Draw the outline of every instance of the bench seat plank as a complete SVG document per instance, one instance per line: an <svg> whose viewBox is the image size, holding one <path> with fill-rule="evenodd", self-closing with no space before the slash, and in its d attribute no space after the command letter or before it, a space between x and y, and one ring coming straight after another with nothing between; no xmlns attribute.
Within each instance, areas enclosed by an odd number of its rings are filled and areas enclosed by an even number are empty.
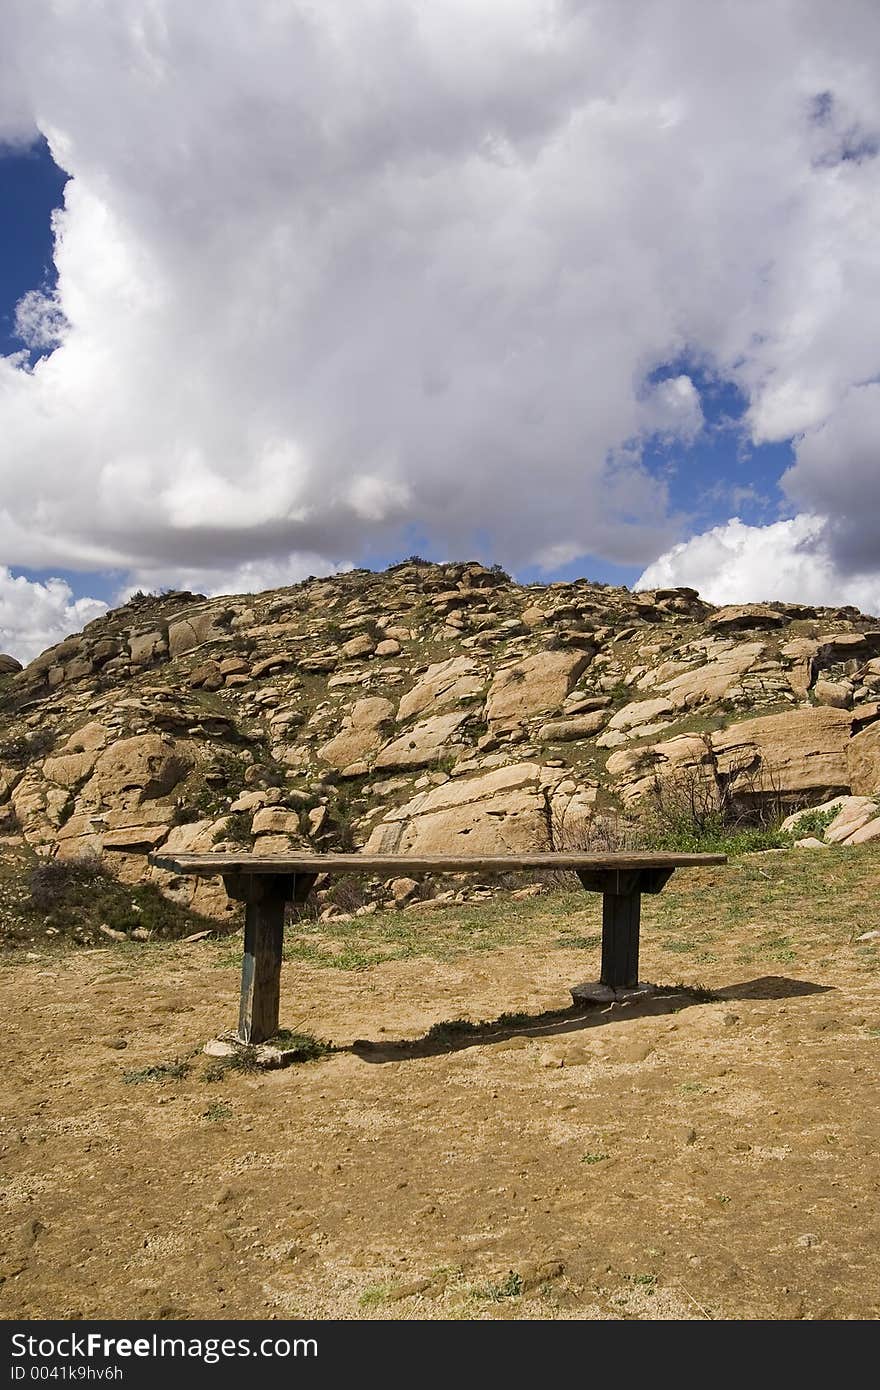
<svg viewBox="0 0 880 1390"><path fill-rule="evenodd" d="M276 855L232 854L217 852L171 855L158 852L149 855L149 862L157 867L183 874L209 875L235 873L259 874L350 873L397 875L418 872L496 872L538 870L633 870L707 866L727 863L724 854L694 854L638 851L604 854L555 852L493 855L434 855L430 856L343 854L308 854Z"/></svg>

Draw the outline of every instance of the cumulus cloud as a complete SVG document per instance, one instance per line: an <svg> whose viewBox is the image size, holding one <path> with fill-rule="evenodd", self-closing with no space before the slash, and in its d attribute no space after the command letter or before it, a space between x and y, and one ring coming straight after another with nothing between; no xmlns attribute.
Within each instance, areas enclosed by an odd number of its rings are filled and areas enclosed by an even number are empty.
<svg viewBox="0 0 880 1390"><path fill-rule="evenodd" d="M13 576L7 567L0 567L0 651L13 656L25 664L49 646L80 630L84 624L103 614L108 606L102 601L90 598L76 599L68 583L58 578L50 578L45 583L29 580L23 576Z"/></svg>
<svg viewBox="0 0 880 1390"><path fill-rule="evenodd" d="M877 397L865 385L880 374L880 345L866 305L878 301L880 9L870 0L748 0L731 7L696 0L390 0L188 5L172 0L95 0L86 7L6 0L0 75L0 141L42 131L69 180L54 227L57 291L27 296L18 313L24 337L49 351L32 369L21 357L0 359L0 553L9 565L121 570L200 588L241 575L309 572L404 548L414 529L447 553L478 552L509 567L592 553L618 563L645 564L685 534L663 482L645 468L644 446L657 435L670 451L698 439L703 413L688 361L742 389L755 442L800 436L788 490L795 507L827 518L822 541L837 566L880 567L861 510L838 511L832 483L852 441L880 425Z"/></svg>
<svg viewBox="0 0 880 1390"><path fill-rule="evenodd" d="M832 538L827 521L819 516L801 515L766 526L749 526L737 518L672 548L644 571L635 586L638 590L691 585L708 601L721 604L767 600L779 600L820 605L853 605L868 613L880 613L880 573L843 576L834 559Z"/></svg>
<svg viewBox="0 0 880 1390"><path fill-rule="evenodd" d="M192 569L187 567L134 570L117 594L117 603L125 603L135 591L154 592L167 587L204 593L208 596L231 594L255 593L296 584L310 577L338 573L350 569L352 565L329 566L323 557L316 555L295 555L279 561L265 560L249 561L235 566Z"/></svg>

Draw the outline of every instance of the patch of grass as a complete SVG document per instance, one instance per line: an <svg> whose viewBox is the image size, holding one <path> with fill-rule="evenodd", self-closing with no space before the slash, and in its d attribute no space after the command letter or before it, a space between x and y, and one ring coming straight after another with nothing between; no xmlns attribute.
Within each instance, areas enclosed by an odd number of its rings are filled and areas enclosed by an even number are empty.
<svg viewBox="0 0 880 1390"><path fill-rule="evenodd" d="M788 847L791 842L788 836L776 828L760 827L733 827L725 823L720 813L717 819L713 817L702 826L696 826L685 821L650 830L645 837L645 847L659 851L690 853L722 853L732 857L768 850Z"/></svg>
<svg viewBox="0 0 880 1390"><path fill-rule="evenodd" d="M360 1306L366 1308L379 1306L388 1301L391 1293L391 1286L387 1284L368 1285L362 1292L358 1301Z"/></svg>
<svg viewBox="0 0 880 1390"><path fill-rule="evenodd" d="M606 1161L611 1156L606 1153L602 1152L585 1153L581 1158L581 1163L589 1165L594 1165Z"/></svg>
<svg viewBox="0 0 880 1390"><path fill-rule="evenodd" d="M463 1019L441 1021L434 1024L425 1033L425 1042L444 1042L473 1035L480 1033L486 1025Z"/></svg>
<svg viewBox="0 0 880 1390"><path fill-rule="evenodd" d="M520 1297L523 1291L523 1281L521 1275L514 1270L510 1270L504 1279L496 1283L488 1283L476 1286L470 1290L469 1297L475 1300L499 1303L507 1299Z"/></svg>
<svg viewBox="0 0 880 1390"><path fill-rule="evenodd" d="M185 1078L190 1070L190 1060L178 1058L169 1063L157 1064L125 1072L122 1078L124 1084L132 1085L169 1080L179 1080Z"/></svg>
<svg viewBox="0 0 880 1390"><path fill-rule="evenodd" d="M296 960L323 969L333 969L345 971L354 971L366 969L387 958L386 954L380 951L359 949L353 945L345 945L338 951L322 950L319 946L294 940L285 944L283 955L285 960Z"/></svg>
<svg viewBox="0 0 880 1390"><path fill-rule="evenodd" d="M32 923L51 936L75 939L80 944L107 943L106 935L100 932L101 925L128 934L139 928L139 936L166 940L186 935L199 927L210 928L215 925L164 897L155 886L147 884L129 885L116 879L107 861L86 855L69 859L35 859L27 872L23 928Z"/></svg>
<svg viewBox="0 0 880 1390"><path fill-rule="evenodd" d="M564 949L593 949L601 945L602 938L600 934L586 936L564 936L556 939L553 944L558 947Z"/></svg>
<svg viewBox="0 0 880 1390"><path fill-rule="evenodd" d="M268 1040L268 1045L293 1053L296 1061L305 1061L328 1055L333 1049L332 1044L306 1033L283 1029Z"/></svg>
<svg viewBox="0 0 880 1390"><path fill-rule="evenodd" d="M213 1123L222 1122L231 1118L233 1114L232 1107L224 1102L214 1102L204 1111L202 1117L206 1120Z"/></svg>
<svg viewBox="0 0 880 1390"><path fill-rule="evenodd" d="M686 993L696 1002L702 1003L717 1002L723 998L718 992L698 983L691 983L679 982L672 986L659 988L659 993L668 994Z"/></svg>

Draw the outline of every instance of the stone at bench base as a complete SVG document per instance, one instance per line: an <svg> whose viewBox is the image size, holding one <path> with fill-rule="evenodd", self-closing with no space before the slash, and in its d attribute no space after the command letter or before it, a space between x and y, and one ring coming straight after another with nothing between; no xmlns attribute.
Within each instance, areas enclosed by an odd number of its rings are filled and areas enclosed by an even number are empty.
<svg viewBox="0 0 880 1390"><path fill-rule="evenodd" d="M643 997L654 992L656 987L649 983L640 983L634 986L614 988L597 981L590 981L571 987L570 991L574 1004L597 1004L620 1003L638 997Z"/></svg>
<svg viewBox="0 0 880 1390"><path fill-rule="evenodd" d="M208 1041L202 1049L204 1054L219 1059L238 1057L246 1058L251 1065L267 1070L281 1068L302 1060L302 1051L296 1048L286 1049L270 1042L258 1044L247 1044L230 1031Z"/></svg>

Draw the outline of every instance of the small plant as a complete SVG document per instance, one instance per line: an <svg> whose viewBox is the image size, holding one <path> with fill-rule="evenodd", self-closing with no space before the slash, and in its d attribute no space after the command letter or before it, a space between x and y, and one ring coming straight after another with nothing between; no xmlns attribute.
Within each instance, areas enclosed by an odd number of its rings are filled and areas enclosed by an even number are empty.
<svg viewBox="0 0 880 1390"><path fill-rule="evenodd" d="M640 840L644 847L664 851L724 853L734 855L787 846L791 840L777 828L783 809L769 772L765 771L762 778L753 775L735 799L730 784L720 785L704 767L692 767L662 778L655 770L652 793L642 815Z"/></svg>
<svg viewBox="0 0 880 1390"><path fill-rule="evenodd" d="M514 1270L510 1270L504 1279L496 1283L489 1283L472 1289L471 1298L493 1302L500 1302L506 1299L520 1297L523 1291L523 1281L521 1275Z"/></svg>
<svg viewBox="0 0 880 1390"><path fill-rule="evenodd" d="M91 889L99 878L111 879L112 875L103 869L97 856L82 856L65 859L41 859L29 873L28 887L32 904L39 911L48 912L60 906L73 890Z"/></svg>
<svg viewBox="0 0 880 1390"><path fill-rule="evenodd" d="M584 936L559 937L553 944L560 948L583 949L594 949L600 945L602 938L600 933L596 935Z"/></svg>
<svg viewBox="0 0 880 1390"><path fill-rule="evenodd" d="M607 1160L609 1155L603 1152L595 1152L584 1154L581 1159L581 1162L588 1165L594 1165Z"/></svg>
<svg viewBox="0 0 880 1390"><path fill-rule="evenodd" d="M293 1060L298 1062L310 1060L327 1055L333 1050L332 1044L310 1035L290 1030L281 1030L269 1041L269 1045L293 1054Z"/></svg>
<svg viewBox="0 0 880 1390"><path fill-rule="evenodd" d="M231 1118L233 1114L232 1107L224 1102L213 1102L203 1113L203 1118L212 1123L222 1122Z"/></svg>
<svg viewBox="0 0 880 1390"><path fill-rule="evenodd" d="M214 832L213 842L228 841L248 848L252 847L254 840L252 829L252 816L247 812L233 812L226 817L226 824Z"/></svg>
<svg viewBox="0 0 880 1390"><path fill-rule="evenodd" d="M339 877L330 887L327 894L327 901L345 913L353 913L366 902L366 895L362 881L357 875L345 875Z"/></svg>
<svg viewBox="0 0 880 1390"><path fill-rule="evenodd" d="M0 761L12 767L19 768L26 766L31 760L43 756L52 750L56 741L54 732L48 729L40 729L25 735L13 738L0 745Z"/></svg>
<svg viewBox="0 0 880 1390"><path fill-rule="evenodd" d="M840 807L836 806L823 810L816 808L803 812L788 832L792 840L810 836L822 839L825 830L838 815Z"/></svg>
<svg viewBox="0 0 880 1390"><path fill-rule="evenodd" d="M360 1306L364 1308L378 1306L384 1303L388 1300L390 1293L390 1286L386 1284L368 1285L363 1291L360 1296L358 1301Z"/></svg>
<svg viewBox="0 0 880 1390"><path fill-rule="evenodd" d="M190 1068L189 1060L178 1058L171 1062L162 1064L157 1064L138 1069L125 1072L122 1079L124 1083L130 1085L169 1080L180 1080L188 1075Z"/></svg>

